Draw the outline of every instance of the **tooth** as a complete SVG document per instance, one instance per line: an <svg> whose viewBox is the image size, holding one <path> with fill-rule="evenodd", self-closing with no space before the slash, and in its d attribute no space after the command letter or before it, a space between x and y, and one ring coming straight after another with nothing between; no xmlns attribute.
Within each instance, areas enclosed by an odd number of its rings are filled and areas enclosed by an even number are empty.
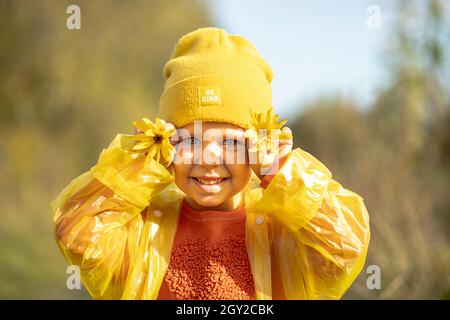
<svg viewBox="0 0 450 320"><path fill-rule="evenodd" d="M197 178L198 181L203 184L211 185L216 184L221 182L222 180L221 178L213 180L212 180Z"/></svg>

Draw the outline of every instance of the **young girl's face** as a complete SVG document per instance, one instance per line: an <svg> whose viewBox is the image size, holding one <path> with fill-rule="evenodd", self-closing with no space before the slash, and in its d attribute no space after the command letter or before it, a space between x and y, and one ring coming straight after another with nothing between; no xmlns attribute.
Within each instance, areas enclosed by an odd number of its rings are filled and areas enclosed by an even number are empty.
<svg viewBox="0 0 450 320"><path fill-rule="evenodd" d="M177 136L178 142L176 146L177 153L173 163L176 184L187 196L188 203L197 210L219 210L226 211L234 209L242 204L242 196L241 192L247 185L251 177L251 168L249 164L243 129L232 124L213 122L202 122L198 121L177 129Z"/></svg>

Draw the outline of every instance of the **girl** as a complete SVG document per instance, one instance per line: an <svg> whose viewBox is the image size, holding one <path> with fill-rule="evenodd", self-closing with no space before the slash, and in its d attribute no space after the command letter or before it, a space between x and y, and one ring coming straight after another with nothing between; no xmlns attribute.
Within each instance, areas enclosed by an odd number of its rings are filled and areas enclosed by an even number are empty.
<svg viewBox="0 0 450 320"><path fill-rule="evenodd" d="M346 189L333 179L329 170L313 156L299 148L292 150L292 132L273 113L270 86L273 75L269 66L246 39L217 28L202 28L183 36L178 42L164 70L166 81L159 108L159 118L154 122L145 118L134 123L135 135L118 134L108 148L103 150L96 165L70 183L52 203L54 230L57 242L69 262L80 266L83 283L93 298L100 299L340 299L363 268L370 237L368 213L360 196Z"/></svg>

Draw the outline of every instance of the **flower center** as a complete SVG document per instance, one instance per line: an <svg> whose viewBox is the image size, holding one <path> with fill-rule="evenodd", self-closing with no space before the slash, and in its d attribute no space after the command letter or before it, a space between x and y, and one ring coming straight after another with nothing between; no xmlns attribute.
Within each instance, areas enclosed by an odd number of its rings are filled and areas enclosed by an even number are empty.
<svg viewBox="0 0 450 320"><path fill-rule="evenodd" d="M164 138L160 135L155 135L154 140L155 143L161 143L163 139Z"/></svg>

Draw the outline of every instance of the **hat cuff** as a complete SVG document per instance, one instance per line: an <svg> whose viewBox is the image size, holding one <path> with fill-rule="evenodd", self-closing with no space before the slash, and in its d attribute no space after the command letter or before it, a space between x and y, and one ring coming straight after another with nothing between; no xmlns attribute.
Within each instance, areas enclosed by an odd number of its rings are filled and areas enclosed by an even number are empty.
<svg viewBox="0 0 450 320"><path fill-rule="evenodd" d="M239 77L224 77L223 75L207 74L183 79L166 88L160 98L159 107L159 117L167 121L172 123L177 127L182 127L197 120L231 123L245 129L249 128L251 124L251 119L250 110L254 112L265 112L272 107L272 99L270 86L267 82L263 82L257 85L250 83ZM211 101L205 100L203 94L207 90L216 94Z"/></svg>

